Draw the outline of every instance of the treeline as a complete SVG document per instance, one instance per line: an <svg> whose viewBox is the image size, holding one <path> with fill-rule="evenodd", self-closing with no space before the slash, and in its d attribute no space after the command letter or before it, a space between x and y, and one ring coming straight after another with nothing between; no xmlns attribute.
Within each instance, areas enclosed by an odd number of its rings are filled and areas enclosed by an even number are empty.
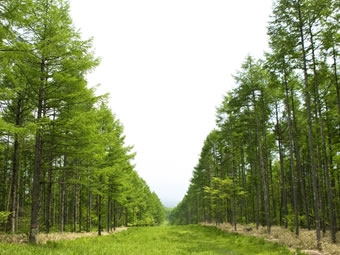
<svg viewBox="0 0 340 255"><path fill-rule="evenodd" d="M98 65L99 61L93 54L91 40L82 40L80 34L72 24L68 0L1 0L0 5L0 198L0 226L2 231L14 233L22 232L30 234L30 241L35 243L37 234L41 231L48 233L52 231L90 231L97 228L99 235L103 229L109 231L119 226L152 225L161 223L165 216L164 208L156 194L151 192L147 184L138 175L131 162L134 156L131 147L125 144L122 125L108 107L107 96L96 96L93 89L88 88L86 75Z"/></svg>
<svg viewBox="0 0 340 255"><path fill-rule="evenodd" d="M257 60L249 56L234 77L236 87L227 94L217 110L217 127L206 138L186 196L172 212L171 221L175 224L184 224L201 222L230 223L236 228L238 223L260 225L266 226L269 233L273 224L291 228L298 236L300 227L316 230L316 239L320 247L321 232L330 231L333 242L336 242L336 233L339 229L340 219L340 94L339 86L340 27L340 2L333 0L279 0L273 2L273 12L268 27L269 43L271 50L261 59Z"/></svg>

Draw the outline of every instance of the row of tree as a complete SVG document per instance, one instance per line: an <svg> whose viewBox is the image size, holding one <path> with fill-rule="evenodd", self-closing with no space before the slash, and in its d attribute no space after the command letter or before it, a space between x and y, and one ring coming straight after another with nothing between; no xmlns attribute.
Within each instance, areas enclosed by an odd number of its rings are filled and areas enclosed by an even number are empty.
<svg viewBox="0 0 340 255"><path fill-rule="evenodd" d="M340 225L340 92L339 84L340 28L340 2L333 0L276 0L273 5L273 12L268 28L270 51L261 59L257 60L251 57L247 57L240 70L234 77L237 86L225 96L223 102L217 110L217 127L208 136L204 143L198 164L194 170L190 186L185 197L173 211L171 218L172 223L182 224L206 221L219 223L230 222L236 228L238 223L265 225L269 233L273 224L291 228L298 236L300 227L316 230L316 240L320 248L321 231L330 230L332 241L336 243L336 234Z"/></svg>
<svg viewBox="0 0 340 255"><path fill-rule="evenodd" d="M134 156L130 147L125 145L122 126L108 107L107 96L96 96L95 91L87 86L86 75L98 65L99 61L94 56L91 50L92 45L91 40L82 40L79 32L74 28L69 13L69 3L65 0L1 0L0 5L0 177L0 221L3 231L18 232L30 232L30 241L35 242L38 231L89 231L97 227L99 235L104 228L110 231L117 226L159 224L165 217L164 208L156 194L151 192L147 184L138 176L131 162Z"/></svg>

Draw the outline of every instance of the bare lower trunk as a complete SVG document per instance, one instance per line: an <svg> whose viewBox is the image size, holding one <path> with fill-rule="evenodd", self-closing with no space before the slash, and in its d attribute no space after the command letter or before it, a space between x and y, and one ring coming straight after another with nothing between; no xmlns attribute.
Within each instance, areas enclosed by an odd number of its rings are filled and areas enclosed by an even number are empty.
<svg viewBox="0 0 340 255"><path fill-rule="evenodd" d="M19 137L16 133L15 138L13 152L13 158L12 179L12 190L11 199L12 197L11 206L11 233L15 233L17 228L18 208L18 193L19 171L19 164L20 148ZM20 95L18 92L18 98L16 106L15 123L17 127L21 127L22 111L22 99L20 99Z"/></svg>
<svg viewBox="0 0 340 255"><path fill-rule="evenodd" d="M41 149L41 135L39 130L38 129L36 137L35 154L34 166L33 179L32 199L31 218L31 222L29 239L30 243L36 243L36 238L39 232L40 207L40 171Z"/></svg>
<svg viewBox="0 0 340 255"><path fill-rule="evenodd" d="M63 169L62 178L60 186L60 201L59 218L59 232L63 233L65 226L65 220L64 222L65 216L65 212L66 194L66 183L65 185L66 180L65 173L65 169ZM66 158L65 161L66 163ZM64 166L65 168L65 165Z"/></svg>
<svg viewBox="0 0 340 255"><path fill-rule="evenodd" d="M255 116L255 120L257 136L257 141L259 160L259 164L261 180L262 190L263 191L264 207L266 218L267 232L270 233L271 231L270 212L269 199L268 188L267 173L265 161L263 153L263 148L260 129L260 124L257 111L255 96L255 91L253 91L253 99Z"/></svg>
<svg viewBox="0 0 340 255"><path fill-rule="evenodd" d="M294 217L295 233L297 237L299 234L299 226L298 213L297 198L295 174L294 159L294 143L292 123L291 110L289 97L289 93L288 82L286 79L286 74L284 79L285 91L285 97L288 119L288 124L289 144L290 162L291 178L291 182L293 197L293 201Z"/></svg>
<svg viewBox="0 0 340 255"><path fill-rule="evenodd" d="M277 136L279 152L280 167L281 179L281 195L280 216L280 225L284 225L285 228L289 227L288 226L288 222L286 218L288 213L286 188L285 179L284 158L282 147L282 137L278 114L278 107L276 103L275 108L276 116Z"/></svg>
<svg viewBox="0 0 340 255"><path fill-rule="evenodd" d="M98 223L98 235L101 236L101 220L102 216L101 211L101 202L102 204L101 199L102 201L101 195L98 195L97 198L97 207Z"/></svg>
<svg viewBox="0 0 340 255"><path fill-rule="evenodd" d="M11 206L11 232L14 234L16 231L17 208L17 193L18 185L19 157L19 144L17 136L15 139L14 146L13 168L12 171L12 179Z"/></svg>

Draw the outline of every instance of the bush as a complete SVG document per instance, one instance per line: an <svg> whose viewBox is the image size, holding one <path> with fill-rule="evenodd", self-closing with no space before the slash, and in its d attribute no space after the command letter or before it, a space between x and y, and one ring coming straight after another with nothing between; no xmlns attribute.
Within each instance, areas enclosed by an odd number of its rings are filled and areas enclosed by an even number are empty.
<svg viewBox="0 0 340 255"><path fill-rule="evenodd" d="M11 212L5 211L0 211L0 224L4 223L8 220L8 216L12 213Z"/></svg>

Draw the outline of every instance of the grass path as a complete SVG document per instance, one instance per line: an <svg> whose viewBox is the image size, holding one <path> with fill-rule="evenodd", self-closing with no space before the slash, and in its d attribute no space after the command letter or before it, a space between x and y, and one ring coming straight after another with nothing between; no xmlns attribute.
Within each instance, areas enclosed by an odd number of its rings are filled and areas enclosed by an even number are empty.
<svg viewBox="0 0 340 255"><path fill-rule="evenodd" d="M105 255L184 255L190 254L201 255L216 255L223 254L238 255L243 254L247 255L258 254L264 255L287 254L299 254L290 252L285 248L276 244L267 242L261 239L234 234L226 233L213 227L194 225L188 226L172 226L133 228L118 234L99 237L83 238L75 240L52 242L42 245L12 244L0 244L0 255L22 254L47 255L47 254L80 255L98 254Z"/></svg>

